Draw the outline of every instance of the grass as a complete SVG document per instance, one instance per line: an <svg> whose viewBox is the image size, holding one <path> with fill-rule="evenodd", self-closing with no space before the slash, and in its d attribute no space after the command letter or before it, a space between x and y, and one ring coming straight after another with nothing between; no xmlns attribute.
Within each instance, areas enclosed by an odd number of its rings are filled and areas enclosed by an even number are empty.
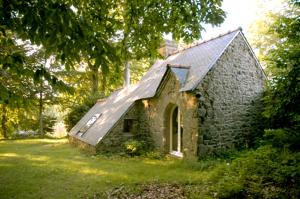
<svg viewBox="0 0 300 199"><path fill-rule="evenodd" d="M251 149L234 153L222 154L210 160L191 161L168 158L158 160L140 157L136 158L129 158L117 156L91 156L69 145L66 139L27 139L23 140L16 140L0 141L0 199L19 198L23 199L32 198L60 198L106 198L117 190L122 190L117 198L123 198L126 193L143 194L151 187L149 194L161 194L160 190L167 190L167 196L177 187L182 190L187 198L267 198L300 198L299 164L300 160L300 153L287 150L280 150L270 145L265 145L255 149Z"/></svg>
<svg viewBox="0 0 300 199"><path fill-rule="evenodd" d="M101 156L91 156L69 145L67 139L25 139L21 140L0 141L0 198L20 198L24 199L29 198L83 198L108 191L114 187L123 186L133 188L137 185L148 183L171 183L194 186L198 185L204 188L211 184L217 183L219 176L226 175L225 171L226 164L219 161L217 167L213 166L218 162L213 161L193 162L167 158L160 160L141 158L129 158L113 156L109 157Z"/></svg>

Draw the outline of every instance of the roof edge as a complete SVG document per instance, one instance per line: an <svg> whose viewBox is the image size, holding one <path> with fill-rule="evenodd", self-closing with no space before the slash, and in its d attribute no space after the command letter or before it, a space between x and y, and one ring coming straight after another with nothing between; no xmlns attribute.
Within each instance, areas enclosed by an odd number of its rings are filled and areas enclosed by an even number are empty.
<svg viewBox="0 0 300 199"><path fill-rule="evenodd" d="M166 69L162 78L155 92L155 95L152 97L157 96L159 95L161 91L163 86L165 86L166 79L170 73L171 71L171 66L167 65L166 68Z"/></svg>
<svg viewBox="0 0 300 199"><path fill-rule="evenodd" d="M205 73L203 77L205 77L207 74L213 67L216 63L222 56L226 50L232 42L237 36L237 35L241 33L241 28L237 29L234 31L230 31L232 32L223 35L223 36L234 32L237 31L236 33L224 48L221 52L216 58L209 66L208 68L209 68L207 72ZM179 91L194 91L202 81L204 79L202 78L191 88L193 89L182 89ZM217 38L219 38L218 36Z"/></svg>
<svg viewBox="0 0 300 199"><path fill-rule="evenodd" d="M241 33L242 37L249 49L250 49L251 53L259 66L263 73L266 79L268 79L268 77L259 61L252 48L247 39L243 33L242 31Z"/></svg>

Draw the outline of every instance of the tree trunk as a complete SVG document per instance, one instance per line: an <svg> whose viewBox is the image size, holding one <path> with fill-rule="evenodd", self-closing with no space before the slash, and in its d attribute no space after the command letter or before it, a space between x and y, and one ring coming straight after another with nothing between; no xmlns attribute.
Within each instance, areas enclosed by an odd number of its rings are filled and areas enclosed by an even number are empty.
<svg viewBox="0 0 300 199"><path fill-rule="evenodd" d="M5 139L7 139L7 133L8 135L7 130L7 123L6 125L7 121L7 109L5 104L2 104L2 117L1 122L2 134Z"/></svg>
<svg viewBox="0 0 300 199"><path fill-rule="evenodd" d="M39 133L41 137L44 137L43 121L43 81L42 79L40 85L39 100Z"/></svg>

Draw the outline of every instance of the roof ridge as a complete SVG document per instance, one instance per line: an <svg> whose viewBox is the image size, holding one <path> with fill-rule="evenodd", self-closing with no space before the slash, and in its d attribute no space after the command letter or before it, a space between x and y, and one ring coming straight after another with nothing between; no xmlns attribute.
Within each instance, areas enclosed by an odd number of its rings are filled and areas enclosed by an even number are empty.
<svg viewBox="0 0 300 199"><path fill-rule="evenodd" d="M238 27L238 28L231 30L230 30L225 33L219 34L218 36L212 37L210 39L199 41L194 42L186 47L183 48L179 50L177 50L171 53L168 57L175 54L179 53L186 50L200 45L211 41L219 38L232 33L238 31L242 32L242 27Z"/></svg>

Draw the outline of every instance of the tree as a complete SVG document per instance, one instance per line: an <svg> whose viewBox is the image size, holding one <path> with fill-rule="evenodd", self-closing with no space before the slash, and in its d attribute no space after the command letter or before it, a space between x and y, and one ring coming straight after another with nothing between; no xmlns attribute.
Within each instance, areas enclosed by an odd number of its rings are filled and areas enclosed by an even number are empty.
<svg viewBox="0 0 300 199"><path fill-rule="evenodd" d="M39 49L34 53L30 56L32 68L34 69L34 81L35 85L36 99L38 106L39 135L44 136L46 132L44 129L44 120L48 121L48 123L54 123L54 118L43 114L46 105L50 105L57 104L59 100L59 93L73 93L73 88L68 85L58 77L56 73L61 70L60 63L56 61L53 57L48 57L43 49ZM50 130L49 126L47 130Z"/></svg>
<svg viewBox="0 0 300 199"><path fill-rule="evenodd" d="M287 145L294 149L299 149L300 137L300 58L300 17L300 4L299 0L290 0L288 6L284 12L276 15L274 22L269 28L269 38L276 39L276 42L272 44L272 48L269 48L264 55L265 62L272 75L270 78L264 100L265 106L264 115L267 120L266 127L275 130L267 131L267 136L271 138L273 143L280 143L281 147Z"/></svg>
<svg viewBox="0 0 300 199"><path fill-rule="evenodd" d="M1 129L3 137L7 139L8 133L8 129L7 123L9 119L8 115L9 111L8 109L13 107L17 107L21 104L25 104L30 105L30 101L25 100L32 96L32 90L28 89L33 87L33 83L29 78L34 75L32 71L25 63L26 58L25 51L26 53L25 47L21 45L17 45L14 39L11 31L7 31L0 28L0 75L0 102L2 111L1 112Z"/></svg>
<svg viewBox="0 0 300 199"><path fill-rule="evenodd" d="M224 11L220 8L222 0L216 0L212 1L206 0L180 1L159 0L141 1L126 1L120 0L114 1L72 0L68 1L64 0L55 0L51 1L35 0L22 1L12 0L0 0L0 24L4 24L5 28L17 33L18 37L25 40L28 39L34 44L41 45L45 48L47 53L53 54L65 64L67 68L73 65L75 61L79 62L83 58L88 61L90 68L94 74L98 74L99 67L103 73L102 82L106 81L105 76L108 74L110 67L117 67L134 56L138 59L144 57L155 56L156 50L159 46L165 33L172 33L175 40L182 38L188 41L201 37L200 33L203 28L202 23L209 23L213 25L218 25L223 22L225 15ZM93 76L95 88L97 87L98 81L96 76Z"/></svg>
<svg viewBox="0 0 300 199"><path fill-rule="evenodd" d="M45 53L41 50L34 52L34 50L25 43L21 44L17 44L16 39L12 32L2 29L0 32L0 44L1 48L0 53L0 70L1 74L0 79L0 103L2 111L1 112L1 129L3 137L7 139L10 129L17 128L10 125L17 125L19 118L15 118L14 115L18 115L21 116L18 111L26 111L28 116L33 112L29 110L36 110L36 106L40 108L35 113L39 113L40 128L41 135L43 135L43 107L46 101L54 103L54 98L57 98L58 92L69 92L70 88L62 81L58 79L54 73L44 66L43 60L45 59Z"/></svg>

